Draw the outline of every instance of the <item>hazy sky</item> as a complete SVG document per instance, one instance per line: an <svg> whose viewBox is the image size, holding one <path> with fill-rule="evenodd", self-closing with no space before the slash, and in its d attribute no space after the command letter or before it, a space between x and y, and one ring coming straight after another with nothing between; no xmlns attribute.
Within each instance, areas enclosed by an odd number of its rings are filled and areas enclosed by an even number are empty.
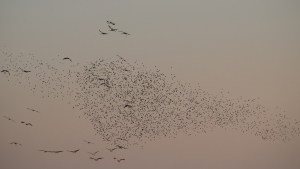
<svg viewBox="0 0 300 169"><path fill-rule="evenodd" d="M70 1L10 0L0 0L0 43L1 61L6 57L3 52L16 56L22 53L26 56L32 54L44 61L59 57L70 57L76 63L93 62L101 57L113 58L119 55L131 62L143 63L148 69L158 69L167 74L173 73L179 81L196 86L200 85L202 89L219 97L221 91L225 91L226 97L234 99L242 96L247 99L260 98L259 103L269 109L267 115L279 110L292 119L300 120L300 18L300 1L292 0L281 1L277 0L262 0L240 1L236 0L218 1L195 1L163 0L157 1L131 0L121 1L117 0L103 1L99 0L83 1L74 0ZM0 165L4 168L81 168L105 166L107 168L191 168L232 169L249 168L296 169L300 167L300 136L288 142L266 141L249 133L219 128L207 133L189 137L184 135L171 139L163 139L145 144L143 148L136 146L122 152L111 153L105 149L106 145L99 141L91 124L85 120L81 111L72 109L66 102L55 99L42 100L41 96L30 91L7 80L7 76L0 73L0 115ZM81 149L78 154L45 154L36 150L43 149L57 149L65 150ZM19 123L13 124L2 116L7 116L13 119L33 121L41 126L29 128ZM86 151L97 150L106 160L96 162L88 159ZM127 32L132 36L126 36L118 32L109 31L106 21L111 21L117 23L111 27ZM44 111L43 113L26 112L31 106ZM25 145L18 147L8 144L17 140ZM84 144L83 139L98 143L93 146ZM126 160L118 163L112 159L117 156ZM100 36L99 29L109 34ZM1 68L6 65L0 63Z"/></svg>

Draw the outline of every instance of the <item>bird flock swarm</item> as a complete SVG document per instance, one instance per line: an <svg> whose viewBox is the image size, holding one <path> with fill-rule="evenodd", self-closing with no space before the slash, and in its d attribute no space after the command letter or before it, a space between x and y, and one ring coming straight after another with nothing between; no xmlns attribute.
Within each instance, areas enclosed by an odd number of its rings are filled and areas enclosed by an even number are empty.
<svg viewBox="0 0 300 169"><path fill-rule="evenodd" d="M69 101L74 109L79 109L93 125L95 132L102 137L103 141L115 146L108 150L112 152L116 149L124 149L128 146L164 138L175 138L180 132L189 135L211 131L217 127L235 129L244 132L248 132L260 137L264 140L273 141L277 140L288 141L300 134L300 122L294 119L290 119L281 113L267 113L268 109L257 103L257 99L245 99L241 97L234 99L227 98L222 91L220 96L210 94L199 87L193 87L188 83L182 83L173 76L167 76L158 69L152 70L137 62L131 62L118 55L107 58L100 57L96 61L89 63L74 63L76 58L54 56L48 61L44 61L32 54L26 55L22 53L16 56L2 51L1 78L29 89L34 93L40 93L42 98L55 98ZM48 153L58 153L62 151L39 150ZM108 20L110 31L117 31L109 25L116 25ZM34 127L34 124L22 121L21 123ZM5 119L15 122L8 114ZM29 108L27 110L39 113L39 111ZM96 161L103 158L89 157ZM88 152L94 156L97 152ZM115 159L119 162L126 159ZM11 142L17 146L22 144ZM99 30L102 35L107 34ZM70 152L76 153L80 149ZM130 35L124 31L123 34Z"/></svg>

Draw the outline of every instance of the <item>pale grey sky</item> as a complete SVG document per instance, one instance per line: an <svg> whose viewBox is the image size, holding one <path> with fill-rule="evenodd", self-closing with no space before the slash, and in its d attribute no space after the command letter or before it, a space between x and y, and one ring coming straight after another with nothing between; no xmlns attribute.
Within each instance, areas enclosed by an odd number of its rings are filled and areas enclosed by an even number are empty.
<svg viewBox="0 0 300 169"><path fill-rule="evenodd" d="M275 112L284 114L290 118L300 120L300 75L300 1L259 0L243 1L234 0L220 1L215 0L205 1L188 1L170 0L150 1L138 0L88 1L76 1L0 0L0 34L1 70L8 65L2 61L7 57L6 53L11 54L15 57L23 53L25 59L32 54L37 58L46 62L62 57L70 57L74 63L94 62L100 58L114 58L119 55L131 62L143 63L146 67L152 70L158 69L168 75L172 73L183 83L190 83L196 89L199 83L201 89L219 97L222 90L230 100L242 96L246 99L260 98L258 103L266 107L268 117ZM57 99L41 99L42 95L31 91L13 80L7 81L7 75L0 73L0 115L0 164L5 168L89 168L105 167L110 168L212 168L232 169L249 168L295 169L300 167L300 140L298 136L289 142L267 141L246 132L217 128L212 131L194 136L182 136L172 139L163 139L150 142L144 145L143 149L139 146L131 146L130 149L111 153L105 149L108 145L101 142L99 136L95 135L92 124L85 120L82 111L73 109L68 102ZM56 149L71 150L81 148L78 154L44 154L38 149ZM86 151L100 150L99 157L104 156L103 160L97 162L90 160ZM129 37L117 32L109 31L106 21L116 22L113 28L130 33ZM36 115L26 110L32 106L44 112ZM20 123L23 119L36 124L30 128ZM94 147L84 144L85 139L97 143ZM113 157L127 158L120 163L114 162ZM8 144L17 140L24 146L16 146ZM19 122L15 124L2 116L9 117ZM99 29L109 34L100 36Z"/></svg>

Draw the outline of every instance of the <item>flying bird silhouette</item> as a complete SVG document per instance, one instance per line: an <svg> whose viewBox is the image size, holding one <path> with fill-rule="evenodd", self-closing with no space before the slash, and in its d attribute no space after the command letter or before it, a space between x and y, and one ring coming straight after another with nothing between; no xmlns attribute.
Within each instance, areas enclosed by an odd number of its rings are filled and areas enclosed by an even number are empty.
<svg viewBox="0 0 300 169"><path fill-rule="evenodd" d="M110 29L109 31L116 31L118 29L115 29L108 25Z"/></svg>
<svg viewBox="0 0 300 169"><path fill-rule="evenodd" d="M94 159L92 160L98 161L99 159L103 159L103 157L99 158L94 158L90 157L90 159Z"/></svg>
<svg viewBox="0 0 300 169"><path fill-rule="evenodd" d="M125 34L126 36L131 35L129 33L122 31L118 31L123 33L120 34Z"/></svg>
<svg viewBox="0 0 300 169"><path fill-rule="evenodd" d="M32 71L24 70L20 68L22 72L28 73Z"/></svg>
<svg viewBox="0 0 300 169"><path fill-rule="evenodd" d="M69 152L75 153L79 151L80 149L72 151L66 150Z"/></svg>
<svg viewBox="0 0 300 169"><path fill-rule="evenodd" d="M115 23L110 21L107 21L107 24L110 24L115 25Z"/></svg>
<svg viewBox="0 0 300 169"><path fill-rule="evenodd" d="M8 73L10 75L9 71L7 70L2 70L1 72L5 73L3 74Z"/></svg>
<svg viewBox="0 0 300 169"><path fill-rule="evenodd" d="M20 123L24 123L26 125L31 125L32 127L32 124L31 123L27 123L23 121Z"/></svg>
<svg viewBox="0 0 300 169"><path fill-rule="evenodd" d="M117 145L118 148L121 149L129 149L122 146Z"/></svg>
<svg viewBox="0 0 300 169"><path fill-rule="evenodd" d="M98 31L103 35L107 35L109 33L105 33L100 30Z"/></svg>
<svg viewBox="0 0 300 169"><path fill-rule="evenodd" d="M16 147L18 145L23 146L19 143L13 142L8 144L14 144Z"/></svg>
<svg viewBox="0 0 300 169"><path fill-rule="evenodd" d="M111 149L105 148L107 149L111 152L114 152L112 151L118 148L115 148Z"/></svg>
<svg viewBox="0 0 300 169"><path fill-rule="evenodd" d="M11 121L16 122L10 118L9 118L5 116L2 117L4 117Z"/></svg>
<svg viewBox="0 0 300 169"><path fill-rule="evenodd" d="M88 141L82 140L88 143L89 144L95 144L93 143Z"/></svg>
<svg viewBox="0 0 300 169"><path fill-rule="evenodd" d="M44 151L45 153L49 153L47 152L52 153L60 153L64 151L50 151L42 150L38 150L40 151Z"/></svg>
<svg viewBox="0 0 300 169"><path fill-rule="evenodd" d="M38 111L33 109L27 108L27 109L31 111L41 113Z"/></svg>
<svg viewBox="0 0 300 169"><path fill-rule="evenodd" d="M116 159L119 163L123 160L126 160L124 159L118 159L114 157L114 159Z"/></svg>
<svg viewBox="0 0 300 169"><path fill-rule="evenodd" d="M72 63L72 61L69 57L65 57L65 58L62 59L65 60L70 60Z"/></svg>

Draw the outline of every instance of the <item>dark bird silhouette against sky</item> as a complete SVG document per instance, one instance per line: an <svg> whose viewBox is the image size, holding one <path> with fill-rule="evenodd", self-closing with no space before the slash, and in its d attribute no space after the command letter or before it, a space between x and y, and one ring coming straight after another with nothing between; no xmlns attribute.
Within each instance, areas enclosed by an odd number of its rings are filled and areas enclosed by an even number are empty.
<svg viewBox="0 0 300 169"><path fill-rule="evenodd" d="M66 150L69 152L75 153L79 151L80 149L72 151Z"/></svg>
<svg viewBox="0 0 300 169"><path fill-rule="evenodd" d="M18 145L23 146L19 143L13 142L8 144L14 144L16 147Z"/></svg>
<svg viewBox="0 0 300 169"><path fill-rule="evenodd" d="M65 57L65 58L62 59L64 60L68 60L72 62L72 61L69 57Z"/></svg>
<svg viewBox="0 0 300 169"><path fill-rule="evenodd" d="M11 121L16 122L10 118L9 118L5 116L2 117L4 117Z"/></svg>
<svg viewBox="0 0 300 169"><path fill-rule="evenodd" d="M23 124L32 126L32 124L31 123L27 123L23 121L20 123L25 123Z"/></svg>
<svg viewBox="0 0 300 169"><path fill-rule="evenodd" d="M94 158L90 157L90 159L94 159L92 160L98 161L99 159L103 159L103 157L99 158Z"/></svg>
<svg viewBox="0 0 300 169"><path fill-rule="evenodd" d="M103 32L100 30L99 29L100 34L105 35L109 34L104 32Z"/></svg>
<svg viewBox="0 0 300 169"><path fill-rule="evenodd" d="M10 75L9 71L7 70L2 70L1 72L5 73L3 74L8 73Z"/></svg>

